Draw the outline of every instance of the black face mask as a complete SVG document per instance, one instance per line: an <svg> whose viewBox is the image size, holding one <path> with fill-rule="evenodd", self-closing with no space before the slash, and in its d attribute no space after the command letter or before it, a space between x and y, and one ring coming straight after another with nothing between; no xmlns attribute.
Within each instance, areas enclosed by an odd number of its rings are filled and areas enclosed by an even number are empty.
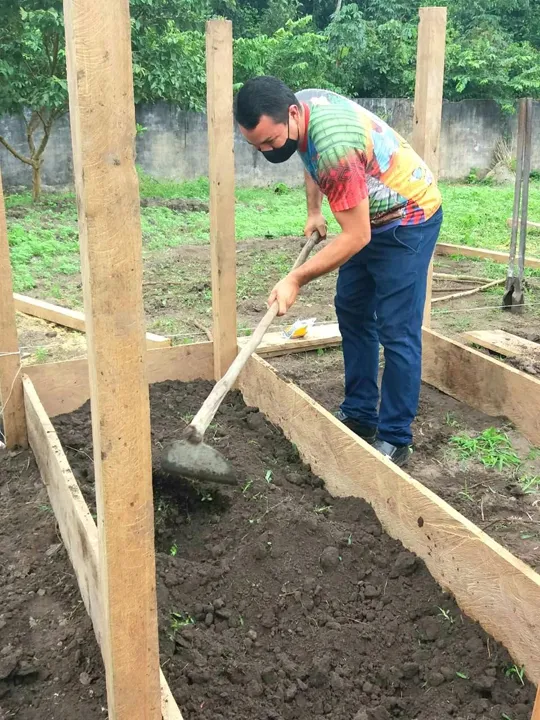
<svg viewBox="0 0 540 720"><path fill-rule="evenodd" d="M286 161L291 158L293 154L297 151L298 145L298 139L290 139L290 126L288 121L288 137L283 146L267 151L261 151L265 158L272 163L281 163Z"/></svg>

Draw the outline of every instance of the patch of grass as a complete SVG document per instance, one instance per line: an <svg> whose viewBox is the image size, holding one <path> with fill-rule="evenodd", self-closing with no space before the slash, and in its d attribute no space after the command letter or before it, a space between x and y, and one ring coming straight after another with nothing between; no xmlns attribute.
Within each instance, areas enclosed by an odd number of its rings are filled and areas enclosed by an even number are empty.
<svg viewBox="0 0 540 720"><path fill-rule="evenodd" d="M514 664L509 666L505 670L505 676L513 678L517 680L521 685L524 685L524 676L525 670L524 666L519 667Z"/></svg>
<svg viewBox="0 0 540 720"><path fill-rule="evenodd" d="M450 444L455 448L462 459L474 459L480 462L485 466L501 470L506 467L519 466L522 462L515 452L507 435L496 428L488 428L475 437L466 432L462 432L450 438Z"/></svg>
<svg viewBox="0 0 540 720"><path fill-rule="evenodd" d="M46 362L47 359L49 354L49 350L46 348L38 347L35 352L35 358L37 363L42 363Z"/></svg>
<svg viewBox="0 0 540 720"><path fill-rule="evenodd" d="M447 412L445 417L445 421L448 426L453 427L459 427L459 423L457 419L455 417L453 413L449 412Z"/></svg>
<svg viewBox="0 0 540 720"><path fill-rule="evenodd" d="M524 494L537 494L540 490L540 476L525 475L519 479L519 483Z"/></svg>
<svg viewBox="0 0 540 720"><path fill-rule="evenodd" d="M508 250L510 238L510 230L505 223L512 214L514 187L510 185L501 187L484 185L471 185L440 183L443 200L445 215L440 238L441 242L500 250ZM531 219L540 217L540 193L534 182L531 187L529 207L529 215ZM528 232L527 253L534 256L540 254L540 233Z"/></svg>
<svg viewBox="0 0 540 720"><path fill-rule="evenodd" d="M441 616L445 621L451 623L449 624L454 624L454 619L452 615L448 611L441 607L438 607L439 612L439 616Z"/></svg>
<svg viewBox="0 0 540 720"><path fill-rule="evenodd" d="M174 633L184 627L189 626L195 624L194 618L190 615L186 613L182 613L171 611L170 615L171 619L170 625L171 629Z"/></svg>
<svg viewBox="0 0 540 720"><path fill-rule="evenodd" d="M316 514L320 514L325 515L329 514L332 509L332 506L328 505L326 506L321 506L315 507L314 511Z"/></svg>
<svg viewBox="0 0 540 720"><path fill-rule="evenodd" d="M30 192L7 196L9 240L12 250L15 290L23 292L43 281L51 281L60 274L70 275L79 272L77 215L74 193L53 193L45 195L40 203L32 204ZM441 183L445 215L440 238L442 242L504 250L508 249L511 232L505 222L512 212L513 187ZM304 188L290 188L281 183L269 188L236 188L235 236L239 240L256 237L273 238L302 235L306 217ZM145 253L186 244L206 244L209 240L209 214L205 212L178 213L166 207L141 208L141 220ZM208 202L209 194L208 180L204 178L180 183L172 180L157 180L138 170L141 197L172 198L195 198ZM284 240L281 255L275 253L269 269L279 277L287 272L297 249ZM536 180L531 188L529 214L532 219L540 218L540 185ZM479 274L495 278L504 276L504 266L480 260L478 264ZM540 257L540 233L531 231L528 235L528 255ZM329 223L329 234L337 233L340 229L324 200L323 211ZM264 279L265 258L261 258L254 274ZM527 269L526 276L540 276L540 271ZM25 211L10 216L8 210L19 207ZM245 282L245 288L239 295L253 296ZM267 276L264 290L269 286Z"/></svg>

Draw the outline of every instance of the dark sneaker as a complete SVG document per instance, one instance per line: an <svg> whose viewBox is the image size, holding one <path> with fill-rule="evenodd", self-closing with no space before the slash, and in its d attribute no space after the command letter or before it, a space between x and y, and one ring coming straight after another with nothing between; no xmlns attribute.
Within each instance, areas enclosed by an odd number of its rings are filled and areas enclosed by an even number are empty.
<svg viewBox="0 0 540 720"><path fill-rule="evenodd" d="M404 467L407 463L412 452L412 447L409 445L394 445L378 438L372 445L379 452L390 460L399 467Z"/></svg>
<svg viewBox="0 0 540 720"><path fill-rule="evenodd" d="M372 426L365 425L347 416L340 410L335 413L335 417L356 434L369 444L373 444L376 438L377 428Z"/></svg>

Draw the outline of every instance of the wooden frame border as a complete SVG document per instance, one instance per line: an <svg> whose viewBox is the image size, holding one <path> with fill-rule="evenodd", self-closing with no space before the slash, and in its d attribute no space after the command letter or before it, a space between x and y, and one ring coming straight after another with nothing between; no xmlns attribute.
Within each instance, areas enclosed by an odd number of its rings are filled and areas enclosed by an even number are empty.
<svg viewBox="0 0 540 720"><path fill-rule="evenodd" d="M103 640L103 623L99 577L98 538L97 526L83 497L55 430L47 414L29 377L25 376L23 380L24 399L30 447L33 451L56 518L62 539L73 567L85 607L92 621L97 642L101 647ZM160 671L161 710L163 720L184 720L173 697L163 673Z"/></svg>
<svg viewBox="0 0 540 720"><path fill-rule="evenodd" d="M374 451L295 385L280 378L274 369L260 357L253 356L238 380L246 403L256 406L296 444L302 457L325 482L330 494L361 497L370 503L387 532L424 560L432 576L454 596L462 609L508 649L517 663L524 665L529 678L537 684L540 680L540 657L536 651L540 641L540 622L536 614L540 603L540 576L431 491ZM99 637L100 628L95 609L99 599L89 602L90 593L95 586L92 564L97 562L92 553L84 557L77 544L86 534L91 549L97 541L95 523L84 511L86 507L55 433L30 378L26 377L24 383L30 442L48 490L58 498L52 504L81 587L81 592ZM189 346L147 352L153 360L152 382L170 379L189 381L205 375L209 379L213 378L212 343L203 343L192 353ZM429 350L437 354L448 343L457 346L457 364L462 357L462 349L489 361L493 360L430 331L424 331L436 337ZM55 386L57 392L69 395L69 381ZM505 371L522 374L494 360ZM39 382L45 386L50 376L38 376ZM197 372L203 358L206 365L204 373ZM43 370L47 366L34 366L33 370ZM515 393L515 387L509 386L507 391ZM172 363L171 350L177 351ZM82 534L74 531L82 526ZM478 373L486 375L480 366Z"/></svg>

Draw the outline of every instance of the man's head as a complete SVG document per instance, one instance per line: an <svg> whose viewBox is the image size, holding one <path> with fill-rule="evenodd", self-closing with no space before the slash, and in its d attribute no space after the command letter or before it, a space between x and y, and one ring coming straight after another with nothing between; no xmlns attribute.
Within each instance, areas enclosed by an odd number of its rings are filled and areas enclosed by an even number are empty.
<svg viewBox="0 0 540 720"><path fill-rule="evenodd" d="M251 144L263 153L270 162L282 162L288 159L296 150L302 134L300 128L301 106L294 94L280 79L269 76L260 76L247 81L236 96L235 116L242 133Z"/></svg>

